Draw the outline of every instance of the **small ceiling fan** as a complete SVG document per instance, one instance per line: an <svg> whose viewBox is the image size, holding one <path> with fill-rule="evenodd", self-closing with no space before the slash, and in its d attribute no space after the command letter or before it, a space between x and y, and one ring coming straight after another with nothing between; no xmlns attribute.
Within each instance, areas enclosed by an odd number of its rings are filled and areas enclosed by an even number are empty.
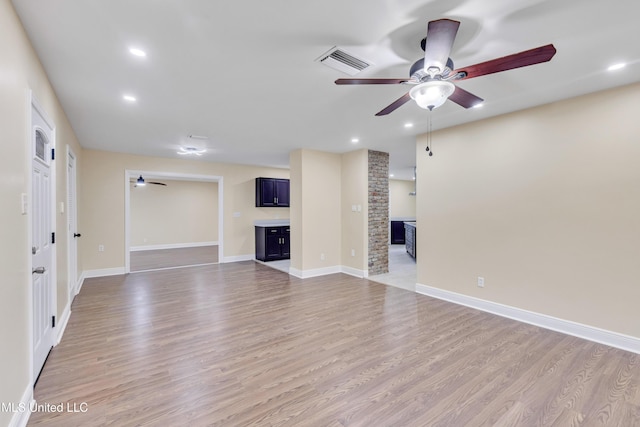
<svg viewBox="0 0 640 427"><path fill-rule="evenodd" d="M134 187L143 186L147 185L145 184L150 184L163 186L167 186L167 184L160 182L146 181L140 174L139 178L129 181L134 184Z"/></svg>
<svg viewBox="0 0 640 427"><path fill-rule="evenodd" d="M455 70L453 62L449 56L460 24L459 20L441 19L428 22L427 35L421 42L421 46L425 53L424 57L413 64L410 70L410 77L397 79L391 78L345 78L334 81L338 85L385 84L404 84L415 85L410 91L377 113L376 117L389 114L412 99L422 108L432 110L444 104L448 99L465 108L470 108L482 103L483 99L453 84L452 81L458 81L532 65L549 61L556 53L555 47L550 44Z"/></svg>

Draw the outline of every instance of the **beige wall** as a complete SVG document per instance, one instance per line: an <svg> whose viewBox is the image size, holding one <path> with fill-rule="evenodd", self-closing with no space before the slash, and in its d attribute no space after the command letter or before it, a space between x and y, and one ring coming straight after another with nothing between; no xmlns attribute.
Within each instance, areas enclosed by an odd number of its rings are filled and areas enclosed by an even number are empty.
<svg viewBox="0 0 640 427"><path fill-rule="evenodd" d="M415 181L397 180L393 180L389 179L389 196L390 218L401 217L415 218L416 214L416 196L410 196L409 193L414 191L415 185Z"/></svg>
<svg viewBox="0 0 640 427"><path fill-rule="evenodd" d="M302 171L303 157L303 150L295 150L290 153L290 159L289 163L290 169L290 262L290 268L294 270L302 271L303 268L302 263L303 257L302 246L303 242L302 237L302 233L296 230L302 230L304 215L302 207L303 197Z"/></svg>
<svg viewBox="0 0 640 427"><path fill-rule="evenodd" d="M425 136L420 137L417 144L418 174L417 216L418 226L418 283L443 289L639 338L640 264L640 166L640 121L637 114L640 85L636 84L440 131L432 135L439 152L431 158L424 154ZM485 277L485 288L477 287L477 276Z"/></svg>
<svg viewBox="0 0 640 427"><path fill-rule="evenodd" d="M299 233L292 249L292 266L300 265L303 271L341 266L341 158L339 154L329 153L304 149L291 154L295 161L289 166L299 168L295 175L300 177L300 187L295 187L292 195L292 210L302 210L292 225L291 234ZM299 195L299 199L293 198Z"/></svg>
<svg viewBox="0 0 640 427"><path fill-rule="evenodd" d="M142 187L130 185L130 246L137 247L213 242L218 241L218 184L214 182L204 182L158 179L147 179L147 181L155 181L168 184L164 186L150 184Z"/></svg>
<svg viewBox="0 0 640 427"><path fill-rule="evenodd" d="M345 270L353 274L362 274L367 271L368 171L368 151L364 149L344 154L337 154L304 149L293 151L290 156L291 178L291 265L294 274L304 275L321 273L323 268L333 271ZM351 210L356 205L356 211ZM353 249L355 255L351 255Z"/></svg>
<svg viewBox="0 0 640 427"><path fill-rule="evenodd" d="M81 149L43 69L29 42L9 0L0 0L0 140L3 154L0 158L0 198L2 205L0 212L0 312L0 341L2 345L0 352L0 402L19 402L24 392L30 388L30 322L32 310L30 297L31 275L31 264L29 234L30 215L21 215L21 194L30 194L30 148L28 127L30 120L28 91L32 90L34 95L56 126L56 143L58 158L55 162L57 178L56 195L58 203L66 200L66 172L65 153L67 143L72 147L81 161ZM56 314L59 319L69 303L69 296L67 292L67 237L65 232L66 214L58 214L56 218L57 240L57 275L56 282L57 304ZM0 425L8 425L13 414L0 411Z"/></svg>
<svg viewBox="0 0 640 427"><path fill-rule="evenodd" d="M341 234L342 242L342 265L362 272L367 271L368 243L368 149L363 149L341 155L341 220L342 230ZM362 210L353 212L354 205ZM356 254L352 256L352 249Z"/></svg>
<svg viewBox="0 0 640 427"><path fill-rule="evenodd" d="M281 178L289 178L289 170L281 169L217 163L178 159L148 157L91 150L85 150L81 172L83 187L81 202L83 236L81 250L84 251L83 267L84 271L117 268L123 268L125 264L125 170L139 170L171 174L219 176L223 177L223 184L220 188L223 193L223 204L224 226L222 235L225 257L235 257L255 254L253 221L259 219L289 218L289 208L255 208L255 178L261 176ZM98 252L98 245L104 245L104 252Z"/></svg>

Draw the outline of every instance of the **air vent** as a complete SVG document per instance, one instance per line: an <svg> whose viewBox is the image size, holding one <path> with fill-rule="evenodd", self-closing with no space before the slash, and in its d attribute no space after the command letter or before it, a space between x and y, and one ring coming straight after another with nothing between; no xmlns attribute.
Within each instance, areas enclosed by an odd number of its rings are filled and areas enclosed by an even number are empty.
<svg viewBox="0 0 640 427"><path fill-rule="evenodd" d="M345 73L352 76L371 66L372 63L357 57L335 46L315 60L329 67Z"/></svg>

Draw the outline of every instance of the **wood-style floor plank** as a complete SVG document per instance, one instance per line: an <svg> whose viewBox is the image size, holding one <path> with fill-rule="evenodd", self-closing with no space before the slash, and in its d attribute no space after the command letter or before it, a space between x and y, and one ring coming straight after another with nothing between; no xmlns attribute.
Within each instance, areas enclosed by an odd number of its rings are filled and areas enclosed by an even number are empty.
<svg viewBox="0 0 640 427"><path fill-rule="evenodd" d="M526 426L640 426L640 355L553 332L385 285L340 274L301 280L252 261L147 272L86 280L72 307L72 314L62 341L52 352L34 392L37 403L80 405L86 402L86 412L34 412L28 425L68 426Z"/></svg>
<svg viewBox="0 0 640 427"><path fill-rule="evenodd" d="M135 272L160 269L199 265L214 263L218 262L218 245L210 245L204 246L180 248L133 251L130 252L130 271Z"/></svg>

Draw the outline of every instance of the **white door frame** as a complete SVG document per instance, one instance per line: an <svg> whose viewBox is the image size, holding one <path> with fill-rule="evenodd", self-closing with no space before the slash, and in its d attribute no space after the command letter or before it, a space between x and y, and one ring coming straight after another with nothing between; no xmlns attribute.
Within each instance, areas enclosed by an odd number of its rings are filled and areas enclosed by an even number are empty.
<svg viewBox="0 0 640 427"><path fill-rule="evenodd" d="M66 152L67 189L67 258L68 298L69 307L78 291L78 276L77 241L73 234L78 232L77 211L78 213L77 205L78 201L77 192L77 157L69 145L66 145ZM72 158L73 160L73 176L69 175ZM73 197L74 204L68 203L71 197ZM75 243L75 253L71 248Z"/></svg>
<svg viewBox="0 0 640 427"><path fill-rule="evenodd" d="M147 179L162 179L205 182L216 182L218 186L218 263L222 263L224 258L224 251L223 222L224 218L223 193L223 176L218 176L191 174L164 172L136 170L130 170L126 169L124 176L125 200L125 273L130 273L130 180L135 179L142 175Z"/></svg>
<svg viewBox="0 0 640 427"><path fill-rule="evenodd" d="M27 140L29 145L28 154L29 173L28 174L28 211L29 222L28 231L28 248L31 253L33 237L33 218L34 214L33 203L33 171L34 145L32 141L33 124L32 115L32 108L36 109L51 130L51 149L56 149L56 129L55 125L36 98L32 90L28 90L27 115ZM35 373L34 322L35 311L33 305L33 288L31 279L28 289L29 307L29 337L30 383L33 385L37 378L37 374ZM53 158L50 163L50 185L51 205L49 209L51 225L51 231L56 234L56 164ZM52 243L51 263L50 267L51 287L52 285L50 302L52 315L57 316L57 288L56 245ZM29 258L29 270L33 271L34 267L32 257L30 254ZM55 346L55 333L52 333L51 345Z"/></svg>

